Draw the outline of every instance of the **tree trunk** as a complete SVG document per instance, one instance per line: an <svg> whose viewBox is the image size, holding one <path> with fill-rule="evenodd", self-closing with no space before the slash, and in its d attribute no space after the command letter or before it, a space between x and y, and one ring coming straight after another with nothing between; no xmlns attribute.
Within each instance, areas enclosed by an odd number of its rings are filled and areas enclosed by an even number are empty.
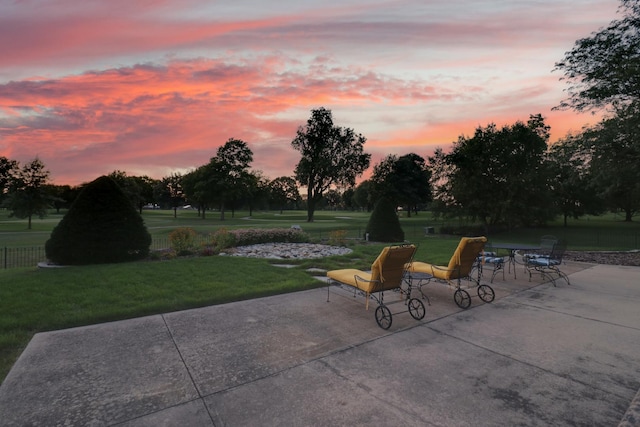
<svg viewBox="0 0 640 427"><path fill-rule="evenodd" d="M28 215L28 229L31 230L32 228L32 216L30 215Z"/></svg>
<svg viewBox="0 0 640 427"><path fill-rule="evenodd" d="M177 207L175 207L173 208L174 212L174 219L177 218Z"/></svg>
<svg viewBox="0 0 640 427"><path fill-rule="evenodd" d="M625 209L625 222L632 222L632 213L633 213L631 209Z"/></svg>
<svg viewBox="0 0 640 427"><path fill-rule="evenodd" d="M313 197L312 186L310 185L308 186L307 195L307 222L313 222L314 213L315 207L315 201Z"/></svg>

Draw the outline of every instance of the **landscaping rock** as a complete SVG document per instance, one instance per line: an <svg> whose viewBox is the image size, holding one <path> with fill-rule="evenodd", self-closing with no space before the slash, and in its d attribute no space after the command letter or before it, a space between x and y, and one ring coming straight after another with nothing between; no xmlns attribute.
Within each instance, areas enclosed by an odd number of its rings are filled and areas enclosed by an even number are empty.
<svg viewBox="0 0 640 427"><path fill-rule="evenodd" d="M257 258L282 259L310 259L338 255L344 255L352 252L351 248L318 244L304 243L267 243L236 247L229 251L229 255Z"/></svg>

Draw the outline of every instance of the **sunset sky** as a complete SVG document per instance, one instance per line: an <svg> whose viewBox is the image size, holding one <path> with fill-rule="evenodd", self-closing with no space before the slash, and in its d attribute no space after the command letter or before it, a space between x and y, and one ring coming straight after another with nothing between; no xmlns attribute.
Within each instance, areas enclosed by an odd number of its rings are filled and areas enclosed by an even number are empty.
<svg viewBox="0 0 640 427"><path fill-rule="evenodd" d="M617 17L618 0L342 0L233 0L4 0L0 2L0 155L25 163L39 157L50 171L53 183L76 185L117 170L158 179L175 172L184 173L206 163L230 137L245 140L255 155L252 167L271 179L291 175L300 155L290 147L298 127L306 123L312 109L323 107L332 110L335 125L352 128L366 137L365 151L372 153L372 166L388 154L416 153L426 158L439 146L447 149L460 135L471 136L477 126L513 124L517 120L527 121L530 114L542 113L551 127L553 141L598 120L594 115L552 110L565 96L561 73L551 71L577 39L586 37Z"/></svg>

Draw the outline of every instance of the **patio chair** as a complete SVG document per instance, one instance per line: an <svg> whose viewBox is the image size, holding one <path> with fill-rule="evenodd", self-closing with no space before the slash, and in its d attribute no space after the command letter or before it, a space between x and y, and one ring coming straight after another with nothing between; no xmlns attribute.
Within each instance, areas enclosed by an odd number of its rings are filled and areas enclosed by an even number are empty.
<svg viewBox="0 0 640 427"><path fill-rule="evenodd" d="M460 241L447 266L441 266L423 262L414 261L409 267L409 272L411 280L416 280L418 288L423 297L428 299L421 288L432 280L444 282L456 289L453 296L456 304L461 308L465 309L469 307L471 303L471 298L468 292L461 288L461 282L463 278L474 283L477 288L477 294L484 302L491 302L495 298L495 294L492 288L488 285L480 284L480 268L475 279L471 275L478 261L478 255L482 252L487 241L486 237L463 237Z"/></svg>
<svg viewBox="0 0 640 427"><path fill-rule="evenodd" d="M529 257L525 259L527 271L529 272L529 278L530 282L533 274L538 274L552 282L555 287L556 285L556 280L561 279L565 280L568 285L571 285L568 277L560 268L562 264L567 245L565 240L558 240L554 245L548 255L538 255L534 257Z"/></svg>
<svg viewBox="0 0 640 427"><path fill-rule="evenodd" d="M493 283L495 276L500 272L502 272L503 280L505 280L504 268L505 262L504 257L498 256L496 252L483 250L478 256L477 263L477 267L479 271L479 277L482 277L487 266L492 266L492 274L490 282Z"/></svg>
<svg viewBox="0 0 640 427"><path fill-rule="evenodd" d="M387 329L391 326L392 318L391 311L384 302L384 291L397 290L403 294L409 312L417 321L425 316L425 305L417 298L411 298L411 286L409 281L408 289L403 289L402 285L407 271L407 266L411 265L416 249L415 245L401 245L399 246L388 246L383 249L371 266L371 272L354 269L344 269L328 271L327 301L329 301L329 287L333 284L353 289L354 297L359 293L365 296L366 300L365 308L368 310L370 298L374 300L379 304L375 311L376 322L382 329Z"/></svg>
<svg viewBox="0 0 640 427"><path fill-rule="evenodd" d="M526 262L528 259L542 257L548 257L553 249L554 245L559 241L555 236L551 235L545 235L541 237L540 242L539 248L534 251L530 251L522 255L523 260Z"/></svg>

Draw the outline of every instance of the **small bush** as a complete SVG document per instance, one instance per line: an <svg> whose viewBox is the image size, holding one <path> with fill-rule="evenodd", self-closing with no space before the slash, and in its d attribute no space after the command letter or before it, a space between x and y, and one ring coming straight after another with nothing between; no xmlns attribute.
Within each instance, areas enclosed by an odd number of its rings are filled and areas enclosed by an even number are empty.
<svg viewBox="0 0 640 427"><path fill-rule="evenodd" d="M224 249L236 246L236 239L235 235L225 228L221 228L214 233L211 237L212 242L211 243L212 249L218 252Z"/></svg>
<svg viewBox="0 0 640 427"><path fill-rule="evenodd" d="M367 225L365 232L369 234L370 241L385 242L400 242L404 241L404 232L401 227L399 219L396 213L395 207L387 198L381 198L376 204Z"/></svg>
<svg viewBox="0 0 640 427"><path fill-rule="evenodd" d="M196 234L195 230L187 227L183 227L172 231L169 235L169 239L172 249L176 252L178 256L189 255L193 253L195 248L195 240Z"/></svg>
<svg viewBox="0 0 640 427"><path fill-rule="evenodd" d="M328 242L330 245L339 246L345 246L346 244L346 239L347 231L345 230L334 230L336 231L331 231L329 234L329 238Z"/></svg>
<svg viewBox="0 0 640 427"><path fill-rule="evenodd" d="M243 246L255 244L280 242L291 243L305 243L310 241L309 235L297 229L242 229L229 231L235 236L235 246Z"/></svg>
<svg viewBox="0 0 640 427"><path fill-rule="evenodd" d="M157 261L170 260L175 259L177 255L173 249L165 250L167 249L163 250L151 251L149 254L149 259L153 261Z"/></svg>

